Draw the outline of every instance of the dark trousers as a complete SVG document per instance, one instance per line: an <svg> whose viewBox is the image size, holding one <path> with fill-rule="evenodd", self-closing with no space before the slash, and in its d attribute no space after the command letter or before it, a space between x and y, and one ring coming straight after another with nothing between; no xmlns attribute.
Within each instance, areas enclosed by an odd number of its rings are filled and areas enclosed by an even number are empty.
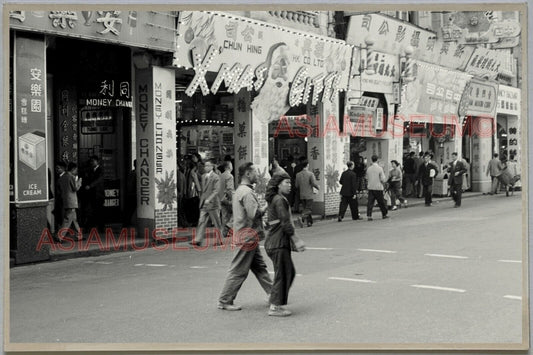
<svg viewBox="0 0 533 355"><path fill-rule="evenodd" d="M400 195L402 194L400 182L398 181L393 181L395 182L391 182L389 189L391 198L391 207L395 208L396 204L397 199L401 202L399 203L403 203L407 200Z"/></svg>
<svg viewBox="0 0 533 355"><path fill-rule="evenodd" d="M462 190L462 184L451 184L450 188L450 192L452 197L455 202L456 207L457 206L461 206Z"/></svg>
<svg viewBox="0 0 533 355"><path fill-rule="evenodd" d="M237 294L247 277L250 270L254 273L261 286L267 294L271 293L272 285L272 281L267 270L267 266L265 262L258 246L258 247L253 250L248 250L244 247L236 249L226 280L219 298L219 302L225 304L232 304L237 295Z"/></svg>
<svg viewBox="0 0 533 355"><path fill-rule="evenodd" d="M358 211L358 201L356 197L352 199L352 196L341 196L341 199L339 209L339 219L343 219L348 206L349 204L350 208L353 221L354 220L358 219L359 212Z"/></svg>
<svg viewBox="0 0 533 355"><path fill-rule="evenodd" d="M294 188L294 197L293 212L298 213L300 210L300 198L299 189L295 188ZM294 186L293 184L292 186Z"/></svg>
<svg viewBox="0 0 533 355"><path fill-rule="evenodd" d="M430 205L432 202L432 184L428 184L430 185L423 185L423 194L425 198L425 203L426 205Z"/></svg>
<svg viewBox="0 0 533 355"><path fill-rule="evenodd" d="M273 262L274 270L275 273L270 298L270 304L282 306L287 304L289 290L293 282L296 273L291 256L291 250L284 248L280 248L278 249L273 249L267 250L267 254Z"/></svg>
<svg viewBox="0 0 533 355"><path fill-rule="evenodd" d="M384 198L383 191L381 190L368 190L368 196L367 213L367 217L372 217L372 210L374 206L374 202L377 201L383 217L387 215L387 207Z"/></svg>
<svg viewBox="0 0 533 355"><path fill-rule="evenodd" d="M86 228L96 228L100 231L104 231L105 224L103 211L104 209L104 198L100 197L95 197L91 196L88 201L87 205L86 214Z"/></svg>
<svg viewBox="0 0 533 355"><path fill-rule="evenodd" d="M308 219L306 220L310 223L313 223L312 214L312 209L313 199L300 199L303 205L302 215L302 219Z"/></svg>

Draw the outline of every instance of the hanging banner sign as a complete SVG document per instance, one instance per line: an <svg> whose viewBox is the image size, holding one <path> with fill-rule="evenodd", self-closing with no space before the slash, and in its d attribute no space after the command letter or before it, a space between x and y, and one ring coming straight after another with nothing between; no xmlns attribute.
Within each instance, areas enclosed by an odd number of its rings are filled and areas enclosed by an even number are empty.
<svg viewBox="0 0 533 355"><path fill-rule="evenodd" d="M366 47L365 39L369 36L374 42L371 50L389 53L397 56L402 54L407 46L411 46L414 50L412 58L419 60L453 69L458 69L463 70L473 51L472 47L462 45L452 42L445 42L438 40L436 33L421 28L385 15L379 14L367 14L363 15L354 15L350 17L347 34L346 42L361 47Z"/></svg>
<svg viewBox="0 0 533 355"><path fill-rule="evenodd" d="M261 111L261 117L268 120L271 115L279 120L279 115L266 112L271 105L295 106L310 101L315 105L319 101L330 100L340 90L345 90L347 86L353 48L342 41L327 37L301 32L271 24L220 12L198 11L185 11L180 13L178 31L177 50L174 65L195 68L196 74L185 93L191 97L199 86L204 95L215 94L224 82L229 93L236 93L242 88L259 91L260 95L254 100L262 104L256 104L255 111ZM216 78L210 87L207 83L205 77L206 72L216 72ZM292 83L290 92L288 83Z"/></svg>
<svg viewBox="0 0 533 355"><path fill-rule="evenodd" d="M14 60L15 81L14 94L14 116L15 120L14 131L15 157L14 161L15 181L15 202L39 202L48 200L48 168L46 134L47 136L46 121L46 78L45 55L46 48L44 38L31 38L18 35L15 37Z"/></svg>
<svg viewBox="0 0 533 355"><path fill-rule="evenodd" d="M471 75L456 71L449 70L436 66L418 62L418 70L416 80L406 84L402 94L403 95L399 112L407 118L417 115L422 115L422 118L417 118L417 121L426 121L436 123L443 123L443 116L458 115L458 109L463 93L468 81L471 79Z"/></svg>
<svg viewBox="0 0 533 355"><path fill-rule="evenodd" d="M492 49L496 49L513 48L518 46L520 42L520 37L516 36L518 37L510 37L500 38L497 43L492 43L491 46Z"/></svg>
<svg viewBox="0 0 533 355"><path fill-rule="evenodd" d="M383 93L393 93L392 83L399 81L400 72L399 65L399 59L397 55L372 51L372 59L374 74L368 75L365 70L361 74L361 80L362 90Z"/></svg>
<svg viewBox="0 0 533 355"><path fill-rule="evenodd" d="M491 80L495 80L498 74L505 71L511 72L511 57L510 50L493 50L486 48L476 48L465 69L465 72L480 77Z"/></svg>
<svg viewBox="0 0 533 355"><path fill-rule="evenodd" d="M169 12L147 11L9 11L9 28L71 37L116 43L129 46L155 49L168 52L175 52L175 16Z"/></svg>

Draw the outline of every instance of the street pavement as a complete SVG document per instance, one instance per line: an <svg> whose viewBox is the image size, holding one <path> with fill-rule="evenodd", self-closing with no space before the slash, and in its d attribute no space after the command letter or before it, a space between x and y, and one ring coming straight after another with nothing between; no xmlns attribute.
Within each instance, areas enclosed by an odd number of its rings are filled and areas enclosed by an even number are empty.
<svg viewBox="0 0 533 355"><path fill-rule="evenodd" d="M450 200L443 200L431 207L417 206L390 212L391 219L383 220L376 209L373 221L330 220L299 230L309 249L303 253L292 253L298 275L290 291L288 307L294 314L286 318L268 317L265 295L252 273L244 284L236 300L244 309L237 312L219 311L215 305L233 254L231 250L212 247L205 251L191 250L185 242L178 245L182 250L174 250L166 245L153 248L15 267L10 270L10 342L15 343L194 343L225 344L232 343L431 344L488 344L521 343L525 309L522 302L525 243L522 233L522 208L521 193L507 198L503 195L464 198L462 208L453 208ZM261 249L271 271L272 263Z"/></svg>

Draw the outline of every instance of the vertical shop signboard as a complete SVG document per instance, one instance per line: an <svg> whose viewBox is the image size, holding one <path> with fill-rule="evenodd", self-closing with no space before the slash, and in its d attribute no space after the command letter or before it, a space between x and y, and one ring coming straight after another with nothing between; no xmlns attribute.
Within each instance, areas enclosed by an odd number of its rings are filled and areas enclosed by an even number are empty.
<svg viewBox="0 0 533 355"><path fill-rule="evenodd" d="M44 38L34 37L27 37L19 35L15 37L14 78L15 85L14 90L14 131L15 157L14 161L15 179L15 202L40 202L48 200L48 169L46 133L46 82L45 45Z"/></svg>
<svg viewBox="0 0 533 355"><path fill-rule="evenodd" d="M176 160L175 153L176 149L175 114L175 76L173 70L157 67L153 67L153 109L155 161L155 169L154 174L155 180L156 194L155 209L164 211L171 210L177 208Z"/></svg>
<svg viewBox="0 0 533 355"><path fill-rule="evenodd" d="M136 108L137 156L137 178L138 184L137 191L137 215L139 219L155 219L155 205L154 166L154 156L155 152L154 135L153 110L152 87L152 76L151 69L146 70L141 70L136 73L136 98L137 96Z"/></svg>

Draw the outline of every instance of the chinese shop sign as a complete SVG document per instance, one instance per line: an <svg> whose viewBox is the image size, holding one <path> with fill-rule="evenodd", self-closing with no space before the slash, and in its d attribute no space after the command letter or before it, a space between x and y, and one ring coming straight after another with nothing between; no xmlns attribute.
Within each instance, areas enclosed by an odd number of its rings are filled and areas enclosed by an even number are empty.
<svg viewBox="0 0 533 355"><path fill-rule="evenodd" d="M477 48L466 65L465 71L470 74L492 80L496 79L498 74L504 71L511 72L511 62L512 56L509 49L494 50L486 48Z"/></svg>
<svg viewBox="0 0 533 355"><path fill-rule="evenodd" d="M371 50L397 55L401 55L407 46L411 46L414 50L413 54L413 58L430 63L444 66L448 68L459 69L463 69L473 51L472 47L466 46L452 42L445 42L437 39L436 33L421 28L385 15L379 14L365 14L363 15L354 15L350 17L347 35L347 43L362 47L366 46L365 40L369 35L375 41Z"/></svg>
<svg viewBox="0 0 533 355"><path fill-rule="evenodd" d="M31 38L18 35L15 38L14 68L15 74L14 116L15 120L14 126L15 148L15 202L21 202L48 201L48 171L46 133L46 90L45 43L43 38Z"/></svg>
<svg viewBox="0 0 533 355"><path fill-rule="evenodd" d="M466 114L472 116L495 117L496 113L496 109L498 88L497 84L491 83L473 79L467 84L464 95L467 95L467 109Z"/></svg>
<svg viewBox="0 0 533 355"><path fill-rule="evenodd" d="M85 83L83 88L80 92L79 106L100 107L118 107L133 108L130 84L129 80L120 80L108 78Z"/></svg>
<svg viewBox="0 0 533 355"><path fill-rule="evenodd" d="M458 115L458 109L465 87L471 76L467 74L419 62L417 78L412 82L408 83L403 91L402 104L400 108L400 113L405 116L412 115L421 115L419 121L430 120L435 123L447 115Z"/></svg>
<svg viewBox="0 0 533 355"><path fill-rule="evenodd" d="M520 116L521 110L521 104L520 106L521 98L521 90L517 88L512 87L503 85L499 85L498 91L497 108L497 112L511 115Z"/></svg>
<svg viewBox="0 0 533 355"><path fill-rule="evenodd" d="M145 11L9 11L9 18L10 28L36 32L102 41L137 47L150 48L170 52L175 51L175 17L169 12Z"/></svg>

